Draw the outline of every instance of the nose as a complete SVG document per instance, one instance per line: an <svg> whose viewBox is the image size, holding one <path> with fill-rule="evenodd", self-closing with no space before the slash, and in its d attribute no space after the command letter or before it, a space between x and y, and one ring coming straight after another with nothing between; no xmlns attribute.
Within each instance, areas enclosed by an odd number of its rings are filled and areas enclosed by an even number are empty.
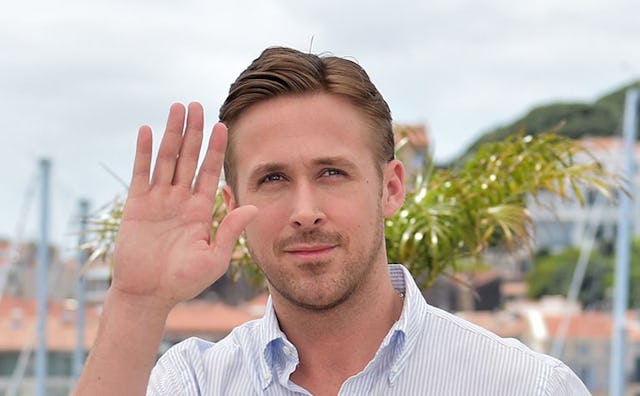
<svg viewBox="0 0 640 396"><path fill-rule="evenodd" d="M290 218L290 224L295 228L301 228L317 226L321 225L327 217L320 207L318 198L312 187L307 184L301 184L296 188L294 193Z"/></svg>

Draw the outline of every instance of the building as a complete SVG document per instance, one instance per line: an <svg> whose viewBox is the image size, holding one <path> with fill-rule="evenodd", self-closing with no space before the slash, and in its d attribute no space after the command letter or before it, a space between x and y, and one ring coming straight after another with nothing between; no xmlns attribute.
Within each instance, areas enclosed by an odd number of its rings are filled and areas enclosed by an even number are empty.
<svg viewBox="0 0 640 396"><path fill-rule="evenodd" d="M33 353L36 336L37 317L36 312L36 301L32 299L12 297L5 295L0 301L0 394L8 393L13 385L17 386L18 394L33 394L36 386L33 379L34 371ZM68 395L72 383L71 372L71 362L76 340L75 315L73 304L69 301L65 303L52 302L48 304L49 314L46 327L48 354L48 390L51 395ZM97 331L98 310L92 309L87 312L85 347L88 351Z"/></svg>
<svg viewBox="0 0 640 396"><path fill-rule="evenodd" d="M33 298L36 294L38 259L38 245L34 243L21 243L16 246L13 242L5 241L4 245L0 245L0 253L3 257L0 261L0 287L0 294L5 293L26 298ZM72 261L63 261L56 247L50 246L48 251L49 256L48 287L52 297L61 300L74 292L72 279L74 279L78 271Z"/></svg>
<svg viewBox="0 0 640 396"><path fill-rule="evenodd" d="M12 387L20 394L35 394L34 368L34 357L36 330L36 302L32 299L4 296L0 301L0 394L8 394ZM223 337L239 324L262 316L267 296L263 294L239 306L230 306L223 303L200 300L180 304L170 313L165 328L165 337L160 347L159 354L178 341L194 335L214 341ZM61 302L50 301L46 330L48 357L47 394L51 396L68 395L73 388L75 381L72 368L77 336L77 304L74 299ZM97 334L100 307L94 306L86 310L85 320L84 351L89 350Z"/></svg>
<svg viewBox="0 0 640 396"><path fill-rule="evenodd" d="M587 226L592 224L596 227L595 236L599 241L608 242L614 242L616 235L616 231L619 215L617 206L615 202L606 200L598 191L582 189L582 193L585 198L585 206L582 207L568 186L569 199L563 199L542 191L535 199L530 201L529 208L536 230L535 237L536 248L551 251L558 251L570 246L579 246L586 236ZM580 144L594 157L584 156L575 161L591 161L596 160L607 170L618 175L622 174L622 165L623 149L622 140L618 138L607 137L581 139ZM640 235L640 199L632 200L633 208L632 218L634 226L633 231L635 235ZM637 170L628 192L635 197L640 197L640 174ZM635 153L636 169L640 169L640 144L636 144Z"/></svg>
<svg viewBox="0 0 640 396"><path fill-rule="evenodd" d="M394 137L397 157L402 161L406 169L406 181L411 182L418 173L425 169L431 160L430 157L430 138L426 124L396 124L393 125Z"/></svg>

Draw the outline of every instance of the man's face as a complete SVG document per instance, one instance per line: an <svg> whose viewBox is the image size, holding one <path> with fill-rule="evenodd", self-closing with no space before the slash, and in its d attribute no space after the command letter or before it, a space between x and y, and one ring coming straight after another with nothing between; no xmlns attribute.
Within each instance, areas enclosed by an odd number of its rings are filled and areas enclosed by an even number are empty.
<svg viewBox="0 0 640 396"><path fill-rule="evenodd" d="M341 97L327 94L275 98L252 106L237 121L233 126L236 179L236 196L227 186L224 197L230 208L251 203L259 208L258 214L246 229L246 240L253 258L265 274L274 298L283 298L298 306L316 310L332 308L345 301L367 281L373 265L386 265L383 231L383 219L398 210L404 196L402 165L395 160L384 166L380 176L371 148L371 134L365 118L351 103Z"/></svg>

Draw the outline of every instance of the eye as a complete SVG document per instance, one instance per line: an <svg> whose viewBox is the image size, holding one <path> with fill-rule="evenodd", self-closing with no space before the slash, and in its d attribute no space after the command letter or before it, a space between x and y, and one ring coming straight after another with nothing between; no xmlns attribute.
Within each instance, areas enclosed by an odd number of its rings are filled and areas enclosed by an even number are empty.
<svg viewBox="0 0 640 396"><path fill-rule="evenodd" d="M324 176L333 176L344 175L345 173L341 170L333 168L328 168L330 169L325 169L322 174Z"/></svg>
<svg viewBox="0 0 640 396"><path fill-rule="evenodd" d="M261 183L272 183L282 181L286 180L285 179L283 175L279 173L273 173L265 176L261 181Z"/></svg>

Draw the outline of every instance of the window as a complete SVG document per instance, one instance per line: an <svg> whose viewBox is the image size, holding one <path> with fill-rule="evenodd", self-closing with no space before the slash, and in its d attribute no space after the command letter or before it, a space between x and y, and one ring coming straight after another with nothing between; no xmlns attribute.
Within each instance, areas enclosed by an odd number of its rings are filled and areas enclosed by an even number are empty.
<svg viewBox="0 0 640 396"><path fill-rule="evenodd" d="M48 368L47 366L48 375L53 376L59 376L66 377L71 376L72 372L72 357L71 353L67 352L53 351L48 352Z"/></svg>
<svg viewBox="0 0 640 396"><path fill-rule="evenodd" d="M8 377L12 376L18 360L19 352L15 351L4 351L0 353L0 377Z"/></svg>

